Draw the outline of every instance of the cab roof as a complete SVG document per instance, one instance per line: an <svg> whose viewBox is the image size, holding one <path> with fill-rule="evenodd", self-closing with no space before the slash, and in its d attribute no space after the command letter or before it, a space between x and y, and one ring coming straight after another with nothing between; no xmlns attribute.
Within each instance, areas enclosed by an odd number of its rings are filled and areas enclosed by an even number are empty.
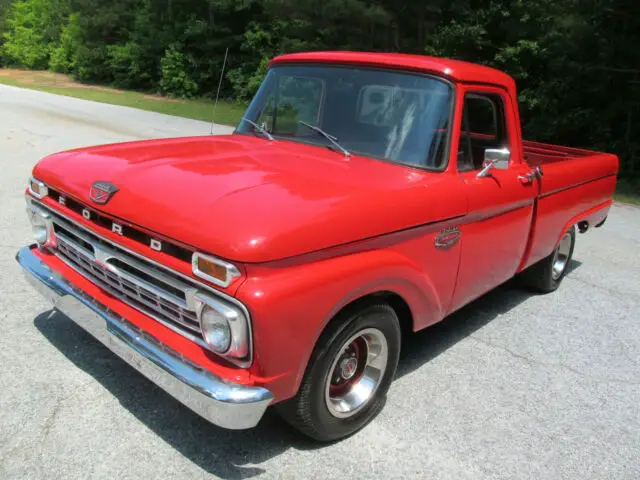
<svg viewBox="0 0 640 480"><path fill-rule="evenodd" d="M458 82L469 83L480 83L491 84L510 89L515 89L515 82L510 76L499 70L472 63L442 58L408 54L340 51L326 51L322 52L313 52L297 53L281 55L270 61L269 66L284 63L317 63L350 64L395 68L432 73Z"/></svg>

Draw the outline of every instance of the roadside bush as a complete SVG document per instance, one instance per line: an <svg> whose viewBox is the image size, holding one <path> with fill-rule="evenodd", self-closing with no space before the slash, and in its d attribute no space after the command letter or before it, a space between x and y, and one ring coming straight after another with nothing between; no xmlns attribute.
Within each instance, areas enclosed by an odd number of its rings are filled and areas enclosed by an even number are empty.
<svg viewBox="0 0 640 480"><path fill-rule="evenodd" d="M73 55L83 42L82 31L80 24L80 16L77 12L69 16L68 23L62 27L59 44L51 53L49 61L49 67L52 71L60 73L68 73L74 69Z"/></svg>
<svg viewBox="0 0 640 480"><path fill-rule="evenodd" d="M101 82L110 83L113 77L110 75L106 65L106 48L93 48L82 44L75 52L72 57L73 70L71 72L74 79L87 82Z"/></svg>
<svg viewBox="0 0 640 480"><path fill-rule="evenodd" d="M49 69L54 72L61 73L68 73L70 70L70 65L71 61L69 56L65 50L61 47L56 47L51 53L49 61Z"/></svg>
<svg viewBox="0 0 640 480"><path fill-rule="evenodd" d="M188 72L189 62L188 58L180 49L179 44L172 44L166 50L161 62L161 77L159 86L162 92L169 96L179 98L193 98L198 90L198 86Z"/></svg>
<svg viewBox="0 0 640 480"><path fill-rule="evenodd" d="M107 46L107 58L106 63L113 78L115 86L123 88L144 88L149 86L150 76L147 72L141 71L141 48L136 42L128 42L123 45L113 45Z"/></svg>
<svg viewBox="0 0 640 480"><path fill-rule="evenodd" d="M47 67L51 48L49 42L47 31L50 19L49 6L47 0L39 0L34 2L18 1L12 3L8 11L6 20L7 30L3 35L5 40L3 50L12 62L29 69L43 69Z"/></svg>
<svg viewBox="0 0 640 480"><path fill-rule="evenodd" d="M257 68L252 72L247 72L241 68L233 69L228 72L227 77L233 88L236 98L243 100L250 100L255 94L263 81L267 71L267 66L270 59L267 57L263 57Z"/></svg>

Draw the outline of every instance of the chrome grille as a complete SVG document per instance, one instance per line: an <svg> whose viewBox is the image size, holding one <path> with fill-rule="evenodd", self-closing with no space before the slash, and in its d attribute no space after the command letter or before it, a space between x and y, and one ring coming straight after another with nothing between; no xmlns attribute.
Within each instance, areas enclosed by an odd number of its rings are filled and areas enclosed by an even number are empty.
<svg viewBox="0 0 640 480"><path fill-rule="evenodd" d="M52 210L45 207L52 217L57 246L55 254L87 279L118 299L180 333L202 344L200 326L195 312L194 295L198 288L181 277L129 253L95 234L74 224Z"/></svg>

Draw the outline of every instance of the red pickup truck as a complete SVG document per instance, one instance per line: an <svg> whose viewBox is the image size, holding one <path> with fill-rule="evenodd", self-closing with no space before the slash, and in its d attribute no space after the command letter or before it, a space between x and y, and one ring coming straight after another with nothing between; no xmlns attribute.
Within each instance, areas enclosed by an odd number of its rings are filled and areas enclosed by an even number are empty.
<svg viewBox="0 0 640 480"><path fill-rule="evenodd" d="M612 202L618 168L616 155L522 141L514 80L503 72L470 63L412 55L344 52L316 52L285 55L272 59L264 81L234 134L131 142L78 149L48 156L36 165L25 196L36 243L19 251L17 257L31 283L61 311L151 380L206 419L228 429L255 427L270 404L303 433L322 442L345 437L367 424L381 408L396 370L403 337L433 324L515 275L541 293L557 289L571 259L577 232L604 224Z"/></svg>

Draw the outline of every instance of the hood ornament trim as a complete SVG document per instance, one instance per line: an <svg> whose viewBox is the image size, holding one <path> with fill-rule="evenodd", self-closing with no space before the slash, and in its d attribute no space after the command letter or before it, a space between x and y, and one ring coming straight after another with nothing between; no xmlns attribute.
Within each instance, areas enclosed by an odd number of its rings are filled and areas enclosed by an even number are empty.
<svg viewBox="0 0 640 480"><path fill-rule="evenodd" d="M93 183L90 189L90 198L94 203L101 204L106 204L110 199L119 189L118 187L111 183L106 181L98 181Z"/></svg>

